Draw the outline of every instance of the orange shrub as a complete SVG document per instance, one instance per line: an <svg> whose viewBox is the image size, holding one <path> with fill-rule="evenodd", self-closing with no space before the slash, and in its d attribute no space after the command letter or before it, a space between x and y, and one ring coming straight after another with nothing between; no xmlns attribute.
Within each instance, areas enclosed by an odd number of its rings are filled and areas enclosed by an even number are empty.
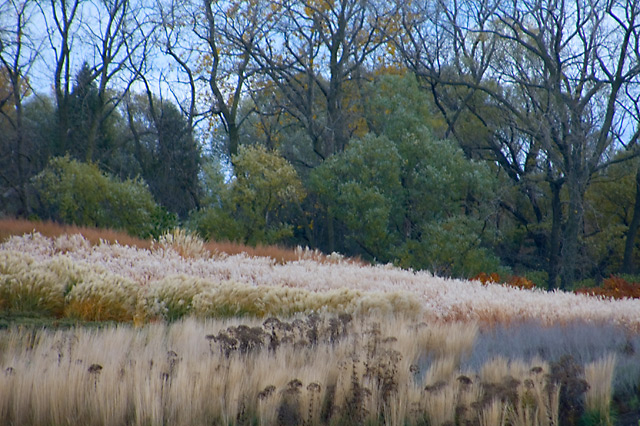
<svg viewBox="0 0 640 426"><path fill-rule="evenodd" d="M517 288L526 289L533 289L537 286L530 280L524 277L520 276L513 276L509 277L506 281L502 280L499 274L495 273L487 274L483 272L470 279L472 280L479 281L485 285L489 283L496 283L505 285Z"/></svg>
<svg viewBox="0 0 640 426"><path fill-rule="evenodd" d="M588 288L582 288L575 291L574 293L608 297L615 299L629 298L636 299L640 298L640 283L630 283L621 277L611 276L603 281L602 287Z"/></svg>

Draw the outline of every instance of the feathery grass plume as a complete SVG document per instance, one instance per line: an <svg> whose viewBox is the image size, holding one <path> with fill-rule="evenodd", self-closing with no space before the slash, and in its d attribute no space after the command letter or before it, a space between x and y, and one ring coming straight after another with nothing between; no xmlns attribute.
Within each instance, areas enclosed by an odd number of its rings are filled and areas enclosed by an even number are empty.
<svg viewBox="0 0 640 426"><path fill-rule="evenodd" d="M203 258L207 258L211 257L211 253L206 249L204 241L195 234L189 233L183 229L179 228L175 228L171 232L167 232L160 236L157 241L152 244L152 249L161 249L166 250L170 249L175 251L184 258L192 258L196 259Z"/></svg>
<svg viewBox="0 0 640 426"><path fill-rule="evenodd" d="M357 318L349 322L344 336L331 339L333 316L307 315L291 319L199 320L187 318L170 323L153 323L140 328L124 326L97 329L39 330L12 327L0 335L0 389L12 389L0 394L0 424L137 425L160 424L184 425L199 424L385 424L505 424L505 405L511 405L509 424L558 425L559 388L549 385L549 365L538 361L493 363L483 373L487 379L495 378L495 383L484 382L471 370L456 370L439 382L431 383L429 377L402 371L421 357L412 347L418 330L450 326L438 322L419 329L405 319L388 318L377 327L377 318ZM228 356L211 348L207 336L231 330L246 332L261 328L262 344L245 351L235 350ZM283 343L275 351L269 350L267 342L271 332L306 340L303 344ZM314 330L316 336L313 340L308 333ZM500 401L500 407L493 407L494 401Z"/></svg>
<svg viewBox="0 0 640 426"><path fill-rule="evenodd" d="M180 257L174 250L147 250L108 244L100 244L89 247L82 243L77 245L61 240L57 248L54 240L35 233L19 237L12 237L0 245L0 251L13 251L29 254L37 264L63 254L73 261L93 269L99 268L133 281L141 287L170 275L184 274L211 281L215 283L233 281L256 287L283 287L307 291L313 294L293 294L279 293L293 312L308 309L319 309L326 305L340 310L340 298L336 297L328 302L322 302L322 296L345 287L348 293L359 292L356 298L346 302L347 312L384 313L403 305L403 309L411 310L415 308L435 319L449 322L455 319L491 324L535 319L546 325L582 320L594 323L611 323L624 326L630 330L640 330L640 317L636 314L640 308L640 300L605 300L600 298L557 291L551 293L540 290L531 291L490 284L438 278L426 272L405 271L387 266L367 266L344 262L329 264L308 260L279 264L271 259L236 255L212 260ZM396 291L401 297L396 301Z"/></svg>
<svg viewBox="0 0 640 426"><path fill-rule="evenodd" d="M457 397L458 395L454 384L450 383L445 383L437 388L428 390L425 394L425 410L429 425L438 426L449 424L455 424L456 408L458 404Z"/></svg>
<svg viewBox="0 0 640 426"><path fill-rule="evenodd" d="M366 293L345 288L320 292L314 292L303 289L295 288L268 286L254 286L231 282L226 282L215 286L210 286L200 293L193 296L192 303L192 312L201 317L218 317L247 316L263 317L271 315L280 315L289 316L299 313L304 313L324 311L330 313L344 312L348 314L366 315L374 313L386 315L402 313L409 315L417 315L420 310L420 304L415 302L411 303L406 301L410 299L408 295L404 297L394 293Z"/></svg>
<svg viewBox="0 0 640 426"><path fill-rule="evenodd" d="M501 383L510 378L523 378L528 376L533 364L535 366L543 365L542 361L536 358L535 358L529 362L525 362L521 360L511 359L511 360L501 356L497 356L492 359L483 365L480 372L480 377L483 383L489 383L496 384Z"/></svg>
<svg viewBox="0 0 640 426"><path fill-rule="evenodd" d="M147 318L155 318L160 317L170 321L173 321L191 313L192 307L192 303L194 296L213 286L212 282L196 277L181 274L168 276L160 280L149 283L148 288L141 301L144 306L145 313Z"/></svg>
<svg viewBox="0 0 640 426"><path fill-rule="evenodd" d="M87 321L103 321L108 320L129 322L133 320L136 311L138 287L134 282L108 272L92 272L84 275L83 279L72 288L66 296L65 316L76 318Z"/></svg>
<svg viewBox="0 0 640 426"><path fill-rule="evenodd" d="M585 375L585 379L589 385L585 395L585 415L595 421L599 424L608 426L613 424L611 417L612 381L616 363L616 355L612 353L600 360L587 364L584 369Z"/></svg>
<svg viewBox="0 0 640 426"><path fill-rule="evenodd" d="M0 308L13 312L38 312L57 317L64 315L65 297L89 270L75 263L65 256L56 256L38 263L29 256L11 251L0 250L0 303Z"/></svg>

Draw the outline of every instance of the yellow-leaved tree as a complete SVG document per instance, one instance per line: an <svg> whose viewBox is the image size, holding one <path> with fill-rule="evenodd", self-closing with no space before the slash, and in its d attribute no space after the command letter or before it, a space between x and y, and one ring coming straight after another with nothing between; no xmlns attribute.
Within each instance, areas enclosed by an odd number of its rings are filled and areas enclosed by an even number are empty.
<svg viewBox="0 0 640 426"><path fill-rule="evenodd" d="M203 237L210 239L236 241L252 245L263 243L273 244L283 242L293 235L292 220L306 194L299 177L292 165L275 151L270 152L261 146L240 146L237 155L233 156L234 176L228 183L224 183L222 174L218 172L211 173L209 188L215 188L210 196L209 205L192 216L192 225Z"/></svg>

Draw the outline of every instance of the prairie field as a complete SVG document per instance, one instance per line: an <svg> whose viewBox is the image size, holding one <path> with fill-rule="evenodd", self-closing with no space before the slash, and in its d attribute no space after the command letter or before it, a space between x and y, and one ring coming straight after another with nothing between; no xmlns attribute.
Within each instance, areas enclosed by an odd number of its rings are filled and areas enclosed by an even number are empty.
<svg viewBox="0 0 640 426"><path fill-rule="evenodd" d="M440 278L426 272L402 270L391 266L367 264L303 249L292 250L279 258L218 250L183 232L175 232L145 245L89 238L78 233L28 233L6 237L0 246L0 309L8 319L0 333L0 425L166 425L235 424L293 425L335 424L510 425L637 424L640 407L640 300L617 300L558 291L526 290L497 284ZM28 326L10 319L20 315L51 318L44 326ZM78 322L77 326L55 327L57 321Z"/></svg>

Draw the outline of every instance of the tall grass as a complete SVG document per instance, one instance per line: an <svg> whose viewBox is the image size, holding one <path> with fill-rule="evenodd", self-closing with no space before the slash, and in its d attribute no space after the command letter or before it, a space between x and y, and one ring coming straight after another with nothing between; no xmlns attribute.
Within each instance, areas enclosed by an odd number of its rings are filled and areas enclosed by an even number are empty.
<svg viewBox="0 0 640 426"><path fill-rule="evenodd" d="M233 256L243 254L250 257L262 257L271 259L280 264L297 261L302 259L330 263L341 261L356 264L366 264L357 258L343 258L337 255L326 255L317 250L299 247L291 248L269 245L248 246L237 242L221 241L199 241L183 231L178 230L169 233L158 241L160 246L172 246L181 254L190 255L188 251L182 253L182 249L190 246L183 243L188 242L199 247L198 256L207 253L207 257L214 256ZM104 242L143 249L149 249L155 244L153 240L133 237L125 232L107 229L101 229L62 224L50 221L30 221L25 219L5 218L0 218L0 243L7 240L13 236L20 236L35 232L51 238L77 234L81 235L93 245L98 245Z"/></svg>
<svg viewBox="0 0 640 426"><path fill-rule="evenodd" d="M13 236L20 236L34 232L37 232L43 235L51 238L66 235L71 235L78 234L83 236L86 240L95 245L99 244L103 241L113 244L117 243L123 245L145 249L151 248L151 241L133 237L124 232L107 229L102 229L61 224L50 221L30 221L25 219L5 218L0 218L0 242L6 241Z"/></svg>
<svg viewBox="0 0 640 426"><path fill-rule="evenodd" d="M332 312L347 311L352 313L364 311L395 312L403 311L445 321L477 321L487 324L505 324L534 320L550 325L584 321L622 325L631 330L640 330L640 300L614 300L562 292L531 291L494 284L483 285L479 282L445 279L423 272L406 271L390 266L368 266L349 263L336 256L321 262L313 260L313 253L297 252L299 260L283 264L269 258L240 255L208 255L199 247L195 256L174 249L175 242L146 249L101 242L95 245L78 234L48 238L37 233L11 238L0 245L0 255L4 258L0 278L0 305L21 309L26 299L31 305L30 309L47 309L51 298L69 303L77 296L83 305L72 311L89 320L93 313L103 318L111 300L124 321L133 317L140 321L160 318L175 319L188 314L215 315L272 315L327 309ZM128 300L134 298L135 311L133 315L109 294L110 285L99 285L100 280L113 283L115 293L126 295L126 306L130 307ZM68 264L80 272L80 277L74 277L75 272L51 271L56 276L41 278L55 264ZM84 302L93 300L101 306L93 310ZM37 277L29 273L33 268L42 271ZM85 288L84 292L73 291L76 285ZM63 281L69 284L62 286L54 284ZM96 274L107 278L96 278Z"/></svg>
<svg viewBox="0 0 640 426"><path fill-rule="evenodd" d="M598 424L607 426L613 424L610 413L611 407L612 386L616 362L616 358L614 354L610 355L598 361L590 363L585 366L585 378L591 387L587 390L586 395L585 407L587 414L596 420Z"/></svg>
<svg viewBox="0 0 640 426"><path fill-rule="evenodd" d="M464 329L462 324L421 324L394 317L376 318L308 315L287 320L271 318L264 322L212 321L183 320L172 324L151 324L142 328L118 327L48 331L13 328L0 334L0 423L27 425L137 425L262 424L266 425L367 424L413 425L421 424L544 425L557 424L559 405L558 390L545 363L501 360L492 362L480 371L462 370L459 361L473 345L475 333ZM437 336L453 335L458 342L443 349ZM450 360L446 370L436 366L446 364Z"/></svg>

